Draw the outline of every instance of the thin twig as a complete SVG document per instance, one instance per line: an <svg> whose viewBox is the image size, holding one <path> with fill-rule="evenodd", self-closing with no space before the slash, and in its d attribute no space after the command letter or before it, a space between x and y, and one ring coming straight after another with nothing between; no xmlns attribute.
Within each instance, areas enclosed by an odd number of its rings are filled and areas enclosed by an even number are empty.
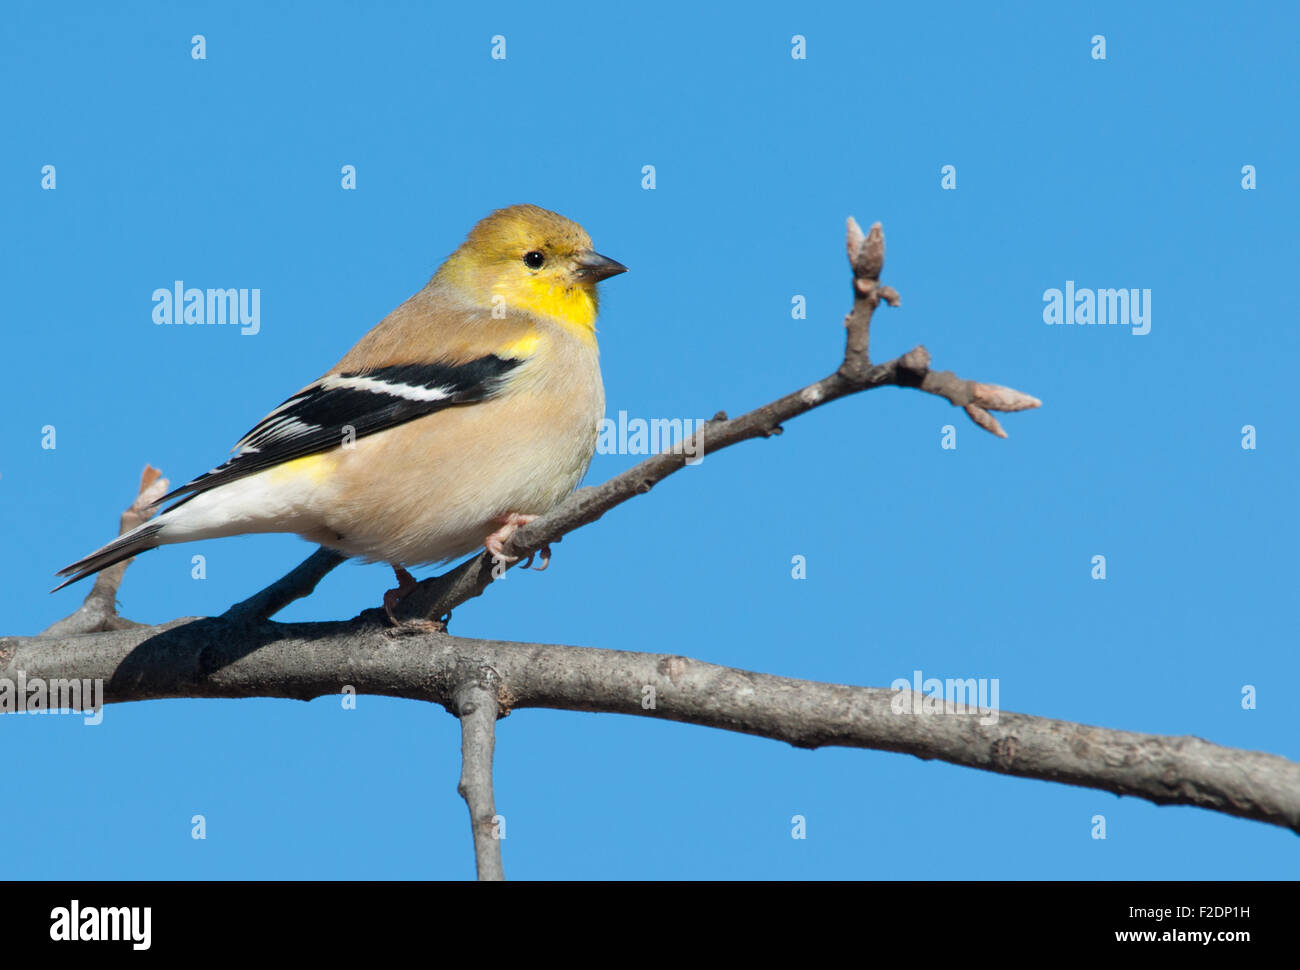
<svg viewBox="0 0 1300 970"><path fill-rule="evenodd" d="M99 572L90 591L77 611L53 624L44 631L43 635L55 636L122 629L140 625L117 615L116 597L126 570L134 558L127 558ZM119 535L123 535L152 517L161 498L169 488L169 481L161 476L161 471L146 464L142 473L137 495L120 517Z"/></svg>
<svg viewBox="0 0 1300 970"><path fill-rule="evenodd" d="M454 709L460 720L462 732L462 772L457 789L467 803L471 820L478 878L482 881L501 881L505 880L500 842L504 834L503 828L504 820L496 813L493 790L493 766L495 727L499 709L495 686L496 674L484 666L481 677L469 680L456 690L453 696Z"/></svg>
<svg viewBox="0 0 1300 970"><path fill-rule="evenodd" d="M322 578L348 558L343 554L321 546L310 556L287 574L251 597L232 606L224 613L222 618L231 621L245 622L268 619L297 599L310 595Z"/></svg>

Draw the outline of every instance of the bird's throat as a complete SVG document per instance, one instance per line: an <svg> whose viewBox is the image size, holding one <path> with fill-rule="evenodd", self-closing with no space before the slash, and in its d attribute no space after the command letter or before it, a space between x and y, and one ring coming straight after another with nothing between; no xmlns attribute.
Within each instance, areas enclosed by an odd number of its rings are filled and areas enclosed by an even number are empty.
<svg viewBox="0 0 1300 970"><path fill-rule="evenodd" d="M521 286L511 288L510 292L501 293L509 307L524 310L550 318L564 326L585 341L594 343L598 303L593 287L577 285L567 287L538 280L531 280Z"/></svg>

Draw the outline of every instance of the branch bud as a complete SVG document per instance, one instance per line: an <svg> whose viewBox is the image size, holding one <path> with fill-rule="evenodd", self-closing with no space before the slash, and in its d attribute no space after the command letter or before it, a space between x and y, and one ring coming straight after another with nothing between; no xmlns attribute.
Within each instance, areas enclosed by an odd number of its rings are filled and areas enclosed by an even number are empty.
<svg viewBox="0 0 1300 970"><path fill-rule="evenodd" d="M853 216L848 218L847 223L846 250L855 278L878 281L884 260L884 244L883 229L880 222L873 223L869 232L865 236Z"/></svg>
<svg viewBox="0 0 1300 970"><path fill-rule="evenodd" d="M1007 438L1007 434L1002 428L999 422L985 409L975 404L967 404L964 408L969 417L980 427L1000 438Z"/></svg>
<svg viewBox="0 0 1300 970"><path fill-rule="evenodd" d="M1003 386L972 382L973 400L975 404L991 410L1007 412L1037 408L1041 406L1040 400L1017 390Z"/></svg>

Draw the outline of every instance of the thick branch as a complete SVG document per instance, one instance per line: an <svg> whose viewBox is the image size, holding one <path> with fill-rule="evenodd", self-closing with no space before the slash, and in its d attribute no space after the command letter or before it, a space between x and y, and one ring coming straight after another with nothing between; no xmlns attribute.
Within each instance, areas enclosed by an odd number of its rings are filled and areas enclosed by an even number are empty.
<svg viewBox="0 0 1300 970"><path fill-rule="evenodd" d="M993 724L981 724L979 714L894 713L895 691L797 680L712 665L677 656L457 638L444 634L386 630L379 622L233 624L219 619L203 619L81 636L0 639L0 678L102 678L107 702L186 697L275 697L308 699L353 687L357 692L432 701L464 713L456 694L467 683L496 690L502 711L530 707L618 713L687 722L762 736L809 748L831 745L896 751L1005 774L1042 779L1141 797L1156 803L1191 805L1300 830L1300 765L1271 754L1222 747L1197 738L1148 735L1001 711ZM481 819L492 807L490 795L471 806L478 840ZM654 688L655 709L642 708L647 686ZM481 752L470 761L483 765Z"/></svg>

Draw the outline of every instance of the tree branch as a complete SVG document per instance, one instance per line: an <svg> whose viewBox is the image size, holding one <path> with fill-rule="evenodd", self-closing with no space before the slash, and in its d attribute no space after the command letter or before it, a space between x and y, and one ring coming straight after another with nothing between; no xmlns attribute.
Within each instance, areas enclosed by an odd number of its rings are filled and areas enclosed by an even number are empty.
<svg viewBox="0 0 1300 970"><path fill-rule="evenodd" d="M467 803L471 820L479 881L501 881L505 879L500 846L500 829L494 803L492 772L496 721L500 715L497 693L497 674L488 664L480 667L481 676L462 684L453 695L455 709L460 719L462 731L462 772L458 790Z"/></svg>
<svg viewBox="0 0 1300 970"><path fill-rule="evenodd" d="M462 706L466 684L474 685L473 699L492 693L502 712L532 707L625 714L685 722L757 735L808 748L831 745L894 751L1010 775L1054 781L1144 798L1155 803L1191 805L1300 830L1300 764L1271 754L1227 748L1196 738L1142 734L1001 711L993 724L972 713L920 713L895 690L805 681L717 666L677 656L552 645L470 639L386 627L376 612L370 620L297 624L233 624L222 619L200 619L72 637L9 637L0 639L0 678L102 678L106 703L181 697L278 697L304 700L338 693L348 684L358 692L436 702L470 720L492 709L488 702L469 715ZM466 738L473 755L466 767L477 848L482 866L481 823L493 805L482 787L483 743ZM654 688L655 709L643 709L644 687Z"/></svg>
<svg viewBox="0 0 1300 970"><path fill-rule="evenodd" d="M230 607L223 616L226 620L244 622L268 619L297 599L310 595L323 577L348 558L342 554L321 546L297 567L277 581L245 600Z"/></svg>

